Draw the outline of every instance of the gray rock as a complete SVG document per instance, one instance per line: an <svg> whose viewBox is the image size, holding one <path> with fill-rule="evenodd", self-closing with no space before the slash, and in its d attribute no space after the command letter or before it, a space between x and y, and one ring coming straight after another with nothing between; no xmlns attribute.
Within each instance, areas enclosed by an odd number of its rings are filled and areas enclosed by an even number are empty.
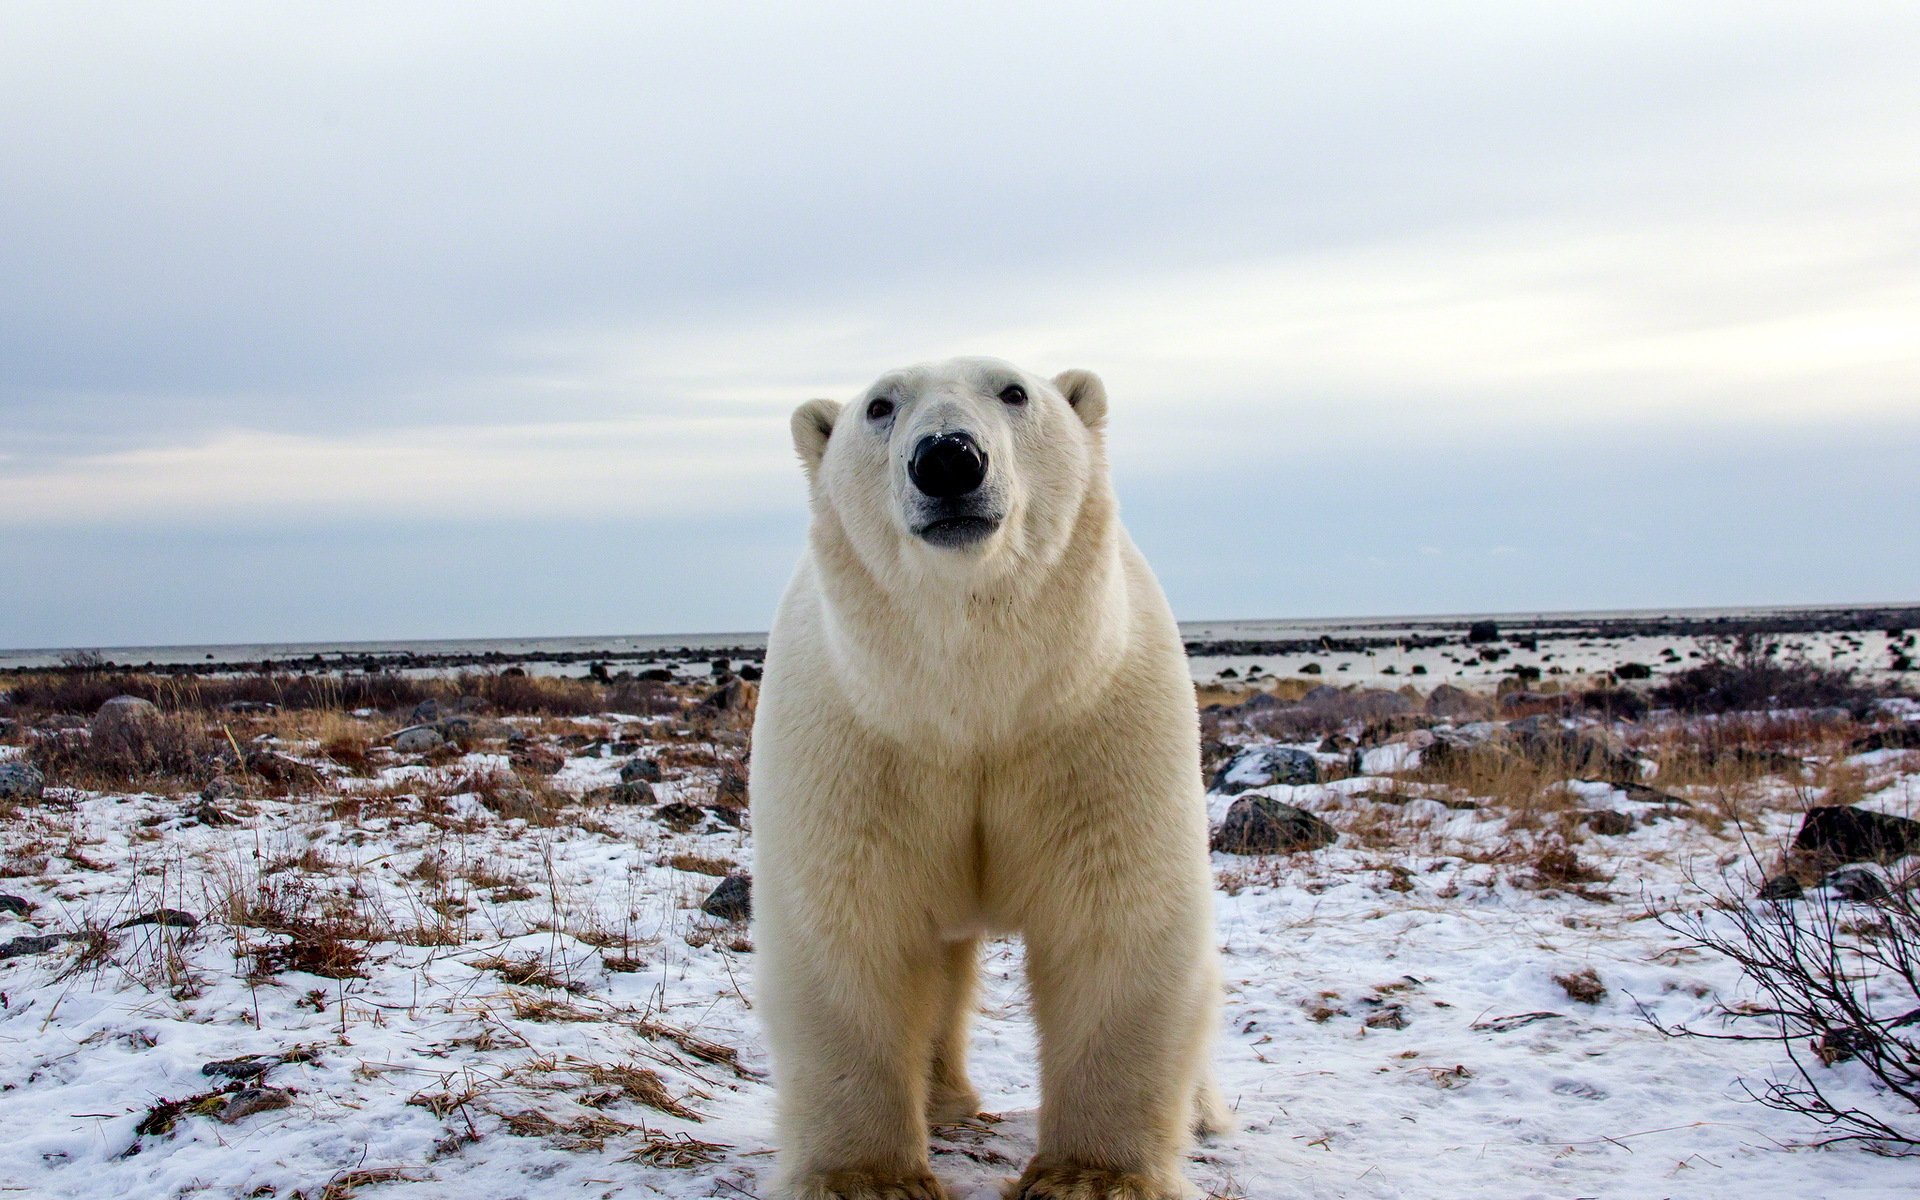
<svg viewBox="0 0 1920 1200"><path fill-rule="evenodd" d="M1415 707L1413 701L1397 692L1380 689L1367 689L1352 694L1349 699L1354 714L1364 719L1373 720L1412 712Z"/></svg>
<svg viewBox="0 0 1920 1200"><path fill-rule="evenodd" d="M635 758L622 766L619 775L620 780L624 783L642 782L655 783L662 781L663 773L659 764L651 758Z"/></svg>
<svg viewBox="0 0 1920 1200"><path fill-rule="evenodd" d="M440 720L441 714L441 707L437 699L428 699L415 706L409 717L410 724L417 725L430 725Z"/></svg>
<svg viewBox="0 0 1920 1200"><path fill-rule="evenodd" d="M56 948L66 939L59 935L32 935L17 937L0 944L0 962L17 957L44 954Z"/></svg>
<svg viewBox="0 0 1920 1200"><path fill-rule="evenodd" d="M125 929L139 926L150 925L171 928L194 929L199 923L199 917L186 911L168 908L159 908L116 924L115 929Z"/></svg>
<svg viewBox="0 0 1920 1200"><path fill-rule="evenodd" d="M1281 702L1276 696L1267 692L1255 692L1234 708L1240 714L1249 714L1281 706Z"/></svg>
<svg viewBox="0 0 1920 1200"><path fill-rule="evenodd" d="M727 875L702 903L701 908L706 914L728 921L747 920L751 914L751 876L744 873L735 873Z"/></svg>
<svg viewBox="0 0 1920 1200"><path fill-rule="evenodd" d="M1890 895L1890 888L1884 876L1872 866L1857 864L1840 868L1823 877L1816 886L1821 889L1830 889L1839 900L1856 902L1867 902L1885 898Z"/></svg>
<svg viewBox="0 0 1920 1200"><path fill-rule="evenodd" d="M1254 788L1279 784L1298 785L1318 783L1323 779L1319 761L1310 752L1282 746L1261 746L1245 748L1218 770L1211 784L1211 790L1222 794L1233 795Z"/></svg>
<svg viewBox="0 0 1920 1200"><path fill-rule="evenodd" d="M0 761L0 799L23 800L39 800L44 794L44 776L35 766L19 760Z"/></svg>
<svg viewBox="0 0 1920 1200"><path fill-rule="evenodd" d="M398 731L392 738L392 746L396 751L411 753L430 751L444 744L445 739L437 729L427 725L415 725Z"/></svg>
<svg viewBox="0 0 1920 1200"><path fill-rule="evenodd" d="M204 1076L243 1080L255 1078L288 1060L282 1054L263 1054L211 1061L203 1065L200 1072Z"/></svg>
<svg viewBox="0 0 1920 1200"><path fill-rule="evenodd" d="M1618 739L1598 728L1568 730L1563 728L1538 726L1527 728L1529 722L1515 722L1507 729L1509 745L1537 766L1566 772L1570 776L1590 776L1613 781L1636 781L1641 775L1640 763Z"/></svg>
<svg viewBox="0 0 1920 1200"><path fill-rule="evenodd" d="M30 913L32 906L25 898L10 894L0 894L0 913L21 917L25 917Z"/></svg>
<svg viewBox="0 0 1920 1200"><path fill-rule="evenodd" d="M1487 704L1465 690L1443 682L1432 690L1425 700L1425 709L1429 715L1449 718L1479 714L1486 710Z"/></svg>
<svg viewBox="0 0 1920 1200"><path fill-rule="evenodd" d="M94 742L108 746L127 746L141 739L159 714L159 709L152 702L136 696L122 695L110 699L103 703L89 724L89 729Z"/></svg>
<svg viewBox="0 0 1920 1200"><path fill-rule="evenodd" d="M1212 840L1214 851L1245 855L1290 853L1316 849L1333 844L1337 839L1338 833L1323 820L1298 808L1261 796L1244 796L1234 802Z"/></svg>

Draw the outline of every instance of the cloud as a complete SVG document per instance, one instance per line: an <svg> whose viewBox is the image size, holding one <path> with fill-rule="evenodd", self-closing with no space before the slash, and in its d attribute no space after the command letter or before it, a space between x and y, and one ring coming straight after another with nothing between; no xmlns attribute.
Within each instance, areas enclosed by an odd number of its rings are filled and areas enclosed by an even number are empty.
<svg viewBox="0 0 1920 1200"><path fill-rule="evenodd" d="M799 503L784 416L801 398L847 394L893 364L966 351L1101 371L1115 399L1112 447L1131 513L1158 530L1209 520L1215 497L1265 473L1394 472L1333 517L1389 565L1408 557L1386 534L1428 462L1472 461L1484 473L1681 446L1729 485L1740 478L1724 447L1774 463L1846 426L1912 437L1920 372L1920 163L1907 151L1920 117L1920 10L1893 4L1802 10L1751 6L1341 6L861 5L760 11L587 4L540 10L469 5L124 7L110 24L66 6L0 13L0 539L58 528L69 541L31 541L50 578L92 577L82 557L136 530L177 532L183 570L227 529L355 529L408 512L428 520L636 521L665 552L712 569L723 537L675 533L697 511L756 528L787 528ZM1484 476L1449 501L1476 536L1426 535L1432 546L1530 545L1512 501ZM1212 611L1320 611L1358 601L1331 576L1303 596L1266 590ZM1661 563L1700 536L1679 519L1641 532ZM1792 472L1770 485L1806 508L1828 503L1817 478ZM1670 506L1707 502L1671 477L1639 481ZM281 600L290 634L319 618L292 589ZM1758 602L1799 580L1783 565L1773 583L1737 572ZM701 624L714 600L689 582L680 619ZM1838 536L1862 560L1885 549L1864 532Z"/></svg>

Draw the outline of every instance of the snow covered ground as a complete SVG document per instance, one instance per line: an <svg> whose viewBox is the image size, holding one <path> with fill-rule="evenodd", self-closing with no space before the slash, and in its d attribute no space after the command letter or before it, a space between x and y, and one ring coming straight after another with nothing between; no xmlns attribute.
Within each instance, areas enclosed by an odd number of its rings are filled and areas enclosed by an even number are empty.
<svg viewBox="0 0 1920 1200"><path fill-rule="evenodd" d="M758 1197L772 1167L771 1093L752 1006L754 959L747 926L702 914L699 905L729 865L748 864L750 834L714 818L677 833L643 806L596 802L513 819L461 784L505 764L475 753L437 767L395 765L315 797L223 801L239 821L207 825L190 797L66 792L1 824L0 890L25 899L29 912L0 915L0 938L82 934L0 965L0 1191L35 1196L516 1197ZM1732 965L1694 951L1650 913L1704 906L1690 879L1750 896L1752 860L1736 828L1701 815L1645 820L1629 833L1577 842L1595 881L1542 880L1532 853L1563 830L1417 786L1366 777L1264 792L1320 814L1343 833L1331 849L1277 858L1216 855L1219 930L1229 997L1216 1061L1240 1128L1193 1153L1190 1178L1215 1197L1911 1196L1920 1166L1848 1146L1818 1147L1819 1128L1747 1101L1740 1083L1786 1069L1776 1045L1667 1038L1647 1020L1717 1029L1717 1007L1743 995ZM1018 943L990 944L972 1064L988 1113L935 1134L936 1167L956 1198L989 1200L1033 1150L1038 1094ZM358 976L329 977L288 967L272 913L364 933ZM1858 762L1873 806L1913 817L1920 806L1920 755L1883 752ZM264 1074L264 1110L223 1122L208 1063L251 1055L286 1056ZM1801 802L1787 783L1757 789L1750 814L1764 848L1792 835ZM612 782L620 760L573 757L553 781L573 794ZM659 785L660 801L711 793L708 776L689 768ZM1574 785L1567 798L1585 808L1637 807L1606 785ZM1589 970L1605 993L1582 1002L1558 981ZM1867 1082L1841 1063L1830 1074L1842 1094L1867 1099ZM198 924L121 924L164 908L192 913Z"/></svg>

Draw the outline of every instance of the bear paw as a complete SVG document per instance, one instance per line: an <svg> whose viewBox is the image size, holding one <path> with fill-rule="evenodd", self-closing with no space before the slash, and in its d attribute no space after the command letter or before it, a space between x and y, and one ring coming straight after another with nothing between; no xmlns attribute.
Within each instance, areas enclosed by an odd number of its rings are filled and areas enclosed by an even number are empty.
<svg viewBox="0 0 1920 1200"><path fill-rule="evenodd" d="M929 1097L927 1108L929 1125L955 1124L970 1121L978 1115L982 1099L979 1093L969 1088L963 1090L938 1090Z"/></svg>
<svg viewBox="0 0 1920 1200"><path fill-rule="evenodd" d="M840 1171L813 1177L795 1184L780 1194L792 1200L949 1200L948 1193L935 1177L924 1172L909 1176L884 1176L862 1171Z"/></svg>
<svg viewBox="0 0 1920 1200"><path fill-rule="evenodd" d="M1101 1169L1066 1166L1030 1167L1005 1194L1005 1200L1186 1200L1190 1193L1184 1188L1170 1191L1142 1175Z"/></svg>

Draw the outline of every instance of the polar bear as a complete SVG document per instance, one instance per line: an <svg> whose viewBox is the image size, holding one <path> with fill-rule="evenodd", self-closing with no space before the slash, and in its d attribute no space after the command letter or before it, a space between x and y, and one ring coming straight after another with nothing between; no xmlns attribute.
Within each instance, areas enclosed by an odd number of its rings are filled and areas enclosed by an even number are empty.
<svg viewBox="0 0 1920 1200"><path fill-rule="evenodd" d="M970 1117L981 1102L965 1070L978 939L1003 930L1024 937L1043 1092L1037 1153L1008 1195L1019 1200L1165 1200L1192 1195L1179 1170L1189 1137L1226 1122L1207 1064L1220 998L1195 701L1181 640L1159 585L1118 519L1104 452L1105 387L1085 370L1041 379L995 359L967 358L891 371L848 405L815 399L795 411L791 430L810 485L809 543L771 627L751 757L759 1001L773 1056L781 1143L775 1195L783 1200L944 1200L929 1166L928 1124Z"/></svg>

